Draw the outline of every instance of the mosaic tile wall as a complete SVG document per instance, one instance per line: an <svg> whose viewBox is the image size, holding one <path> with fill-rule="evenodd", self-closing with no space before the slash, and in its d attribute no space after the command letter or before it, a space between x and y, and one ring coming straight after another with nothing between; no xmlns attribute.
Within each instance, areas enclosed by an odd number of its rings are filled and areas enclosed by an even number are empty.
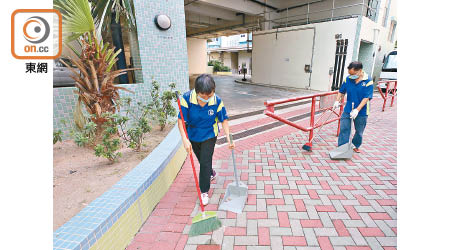
<svg viewBox="0 0 450 250"><path fill-rule="evenodd" d="M127 88L135 92L134 94L122 91L120 93L121 97L131 97L136 102L148 103L150 99L151 82L153 78L161 84L161 91L167 90L169 83L175 82L178 90L182 92L187 91L189 87L187 51L185 27L184 2L181 0L134 0L138 33L138 39L143 76L143 83L123 85ZM69 87L67 88L57 88L53 89L53 106L54 108L53 121L54 130L62 130L64 134L63 139L68 139L70 129L73 127L73 113L75 106L77 95L72 91L76 88ZM165 14L170 17L172 24L171 28L166 31L160 31L154 23L154 19L157 14ZM68 123L66 127L61 122L62 118Z"/></svg>

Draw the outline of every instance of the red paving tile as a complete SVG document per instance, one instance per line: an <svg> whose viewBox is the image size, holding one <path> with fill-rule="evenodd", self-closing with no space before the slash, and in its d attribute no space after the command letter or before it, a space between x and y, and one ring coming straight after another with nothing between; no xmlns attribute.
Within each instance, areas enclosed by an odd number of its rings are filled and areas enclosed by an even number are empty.
<svg viewBox="0 0 450 250"><path fill-rule="evenodd" d="M282 236L282 241L284 246L306 246L306 239L305 237L297 236Z"/></svg>

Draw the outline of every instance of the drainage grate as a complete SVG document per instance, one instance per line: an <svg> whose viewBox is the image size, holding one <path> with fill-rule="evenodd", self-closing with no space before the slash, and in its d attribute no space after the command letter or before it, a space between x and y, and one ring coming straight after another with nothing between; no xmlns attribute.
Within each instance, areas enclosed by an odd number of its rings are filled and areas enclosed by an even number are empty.
<svg viewBox="0 0 450 250"><path fill-rule="evenodd" d="M286 124L284 123L279 121L268 124L252 129L233 134L233 139L236 140L250 136L264 131L284 125ZM302 115L296 116L289 118L287 119L292 122L300 120L305 118L310 117L310 112ZM216 141L216 145L221 145L227 143L225 136L222 137ZM318 111L314 114L320 114L325 111L323 110L322 111Z"/></svg>

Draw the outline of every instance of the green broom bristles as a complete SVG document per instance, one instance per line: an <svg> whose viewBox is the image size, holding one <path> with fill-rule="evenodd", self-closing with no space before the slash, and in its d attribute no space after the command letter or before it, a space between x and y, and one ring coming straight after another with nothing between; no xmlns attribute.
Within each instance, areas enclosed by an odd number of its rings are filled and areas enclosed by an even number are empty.
<svg viewBox="0 0 450 250"><path fill-rule="evenodd" d="M189 235L190 236L195 236L211 232L221 227L222 225L221 221L216 217L210 217L210 218L203 220L198 221L193 223L190 228Z"/></svg>

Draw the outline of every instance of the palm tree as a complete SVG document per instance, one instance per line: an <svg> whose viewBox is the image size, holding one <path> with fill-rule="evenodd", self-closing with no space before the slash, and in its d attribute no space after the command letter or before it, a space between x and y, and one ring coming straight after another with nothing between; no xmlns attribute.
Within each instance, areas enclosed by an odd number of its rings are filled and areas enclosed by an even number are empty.
<svg viewBox="0 0 450 250"><path fill-rule="evenodd" d="M122 69L113 71L112 68L117 61L117 56L122 50L114 52L114 48L107 43L104 44L102 39L97 37L94 19L91 14L91 9L88 0L55 0L55 7L61 11L63 16L63 31L65 44L71 49L70 61L81 71L79 73L69 65L62 61L73 73L72 77L75 81L76 91L78 95L78 104L84 103L87 111L94 116L93 120L97 125L97 134L101 135L102 125L106 120L103 116L106 112L116 113L116 103L119 99L119 89L129 91L125 88L116 86L113 81L117 77L132 69ZM81 47L80 53L68 44L72 41L77 41Z"/></svg>
<svg viewBox="0 0 450 250"><path fill-rule="evenodd" d="M123 43L120 18L122 16L126 21L126 25L130 30L135 31L136 29L136 24L134 12L134 9L130 0L92 0L93 8L93 15L96 25L101 31L105 32L109 32L109 28L110 28L113 44L117 50L120 49L123 51L118 54L118 58L117 67L119 69L126 69L126 64ZM119 76L120 83L127 83L128 81L126 75Z"/></svg>

